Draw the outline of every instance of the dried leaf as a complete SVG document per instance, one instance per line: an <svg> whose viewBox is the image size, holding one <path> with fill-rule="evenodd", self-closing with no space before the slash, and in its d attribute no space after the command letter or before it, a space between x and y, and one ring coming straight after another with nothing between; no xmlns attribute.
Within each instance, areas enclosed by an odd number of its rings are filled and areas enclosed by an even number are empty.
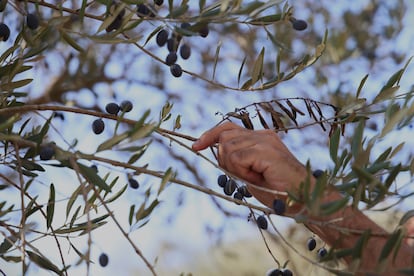
<svg viewBox="0 0 414 276"><path fill-rule="evenodd" d="M287 99L286 102L291 109L295 114L298 113L303 116L306 114L303 112L295 106L293 105L289 99Z"/></svg>
<svg viewBox="0 0 414 276"><path fill-rule="evenodd" d="M283 117L283 115L281 113L274 111L272 113L271 111L271 116L273 124L276 130L277 129L281 129L285 128L285 127L282 120L281 121L281 117ZM285 131L287 131L286 129Z"/></svg>
<svg viewBox="0 0 414 276"><path fill-rule="evenodd" d="M253 124L249 116L249 113L247 112L241 112L240 115L241 120L245 128L253 130L254 129Z"/></svg>
<svg viewBox="0 0 414 276"><path fill-rule="evenodd" d="M269 129L269 127L262 115L259 110L257 110L257 114L259 118L261 124L265 129Z"/></svg>
<svg viewBox="0 0 414 276"><path fill-rule="evenodd" d="M296 120L296 115L295 115L288 109L280 103L281 102L276 101L277 104L286 114L295 124L297 127L298 125L298 124Z"/></svg>

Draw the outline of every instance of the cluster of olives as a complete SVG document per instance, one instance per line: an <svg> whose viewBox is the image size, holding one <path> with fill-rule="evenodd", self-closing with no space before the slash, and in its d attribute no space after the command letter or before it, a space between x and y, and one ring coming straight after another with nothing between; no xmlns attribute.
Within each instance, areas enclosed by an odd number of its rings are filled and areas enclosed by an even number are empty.
<svg viewBox="0 0 414 276"><path fill-rule="evenodd" d="M142 3L141 4L137 4L136 12L138 16L142 18L145 17L155 17L155 7ZM118 13L118 14L111 23L107 26L106 31L106 32L110 32L114 30L118 30L122 25L122 23L125 13L125 8ZM110 7L109 13L112 14L116 11L117 6L118 5L114 4ZM161 6L163 4L163 0L154 0L154 4L157 6Z"/></svg>
<svg viewBox="0 0 414 276"><path fill-rule="evenodd" d="M223 188L223 191L226 195L231 196L233 195L234 198L239 200L243 200L243 198L248 198L252 197L252 196L248 190L246 185L238 186L235 180L231 178L229 178L225 175L223 174L218 176L217 182L220 187Z"/></svg>
<svg viewBox="0 0 414 276"><path fill-rule="evenodd" d="M26 25L29 29L34 30L38 28L40 23L38 18L36 14L32 13L28 13L26 16ZM2 22L0 24L0 40L5 41L7 41L10 36L10 29L7 24L6 24ZM3 12L5 9L7 4L7 0L1 0L0 3L0 12Z"/></svg>
<svg viewBox="0 0 414 276"><path fill-rule="evenodd" d="M132 102L128 100L123 100L119 106L117 103L108 103L105 107L106 112L113 115L117 115L120 111L124 113L130 112L133 108L133 106ZM97 118L99 119L94 120L92 124L92 129L95 134L100 134L104 131L105 127L105 124L102 118Z"/></svg>
<svg viewBox="0 0 414 276"><path fill-rule="evenodd" d="M314 237L310 237L307 241L307 247L309 251L313 251L316 247L317 243L316 244L316 239ZM324 247L322 247L317 250L317 254L319 258L322 258L327 255L328 252L326 248Z"/></svg>
<svg viewBox="0 0 414 276"><path fill-rule="evenodd" d="M244 185L238 186L236 181L231 178L229 178L224 174L218 176L217 181L218 185L223 189L224 194L231 196L233 195L234 198L239 200L243 200L244 198L248 198L252 197L252 195L248 190L246 185ZM284 201L280 199L275 199L273 202L273 209L276 215L282 215L284 214L286 210L286 206Z"/></svg>
<svg viewBox="0 0 414 276"><path fill-rule="evenodd" d="M180 65L176 63L178 59L178 52L182 59L187 60L191 55L191 47L186 43L181 43L183 36L180 34L174 31L170 34L168 30L164 28L157 33L156 38L156 42L159 47L166 46L169 52L165 60L166 65L170 66L170 70L171 74L175 77L180 77L182 74L182 69ZM207 25L198 26L195 30L192 25L188 22L184 22L180 25L180 29L184 32L193 32L197 29L200 36L205 37L209 34L209 29Z"/></svg>

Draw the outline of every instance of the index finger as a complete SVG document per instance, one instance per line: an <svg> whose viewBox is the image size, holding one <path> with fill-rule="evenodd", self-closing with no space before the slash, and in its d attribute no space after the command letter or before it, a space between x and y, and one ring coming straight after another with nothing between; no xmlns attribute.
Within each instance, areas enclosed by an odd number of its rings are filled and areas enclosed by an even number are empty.
<svg viewBox="0 0 414 276"><path fill-rule="evenodd" d="M192 145L192 149L196 151L202 150L208 147L213 145L219 141L220 134L224 131L226 131L234 129L240 129L241 127L235 124L230 122L227 122L212 128L209 130L203 133L196 142Z"/></svg>

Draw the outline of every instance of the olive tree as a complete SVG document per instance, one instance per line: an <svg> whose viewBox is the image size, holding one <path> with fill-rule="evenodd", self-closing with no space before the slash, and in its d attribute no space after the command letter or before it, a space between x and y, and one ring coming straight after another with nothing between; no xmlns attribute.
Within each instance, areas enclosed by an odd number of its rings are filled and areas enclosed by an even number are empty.
<svg viewBox="0 0 414 276"><path fill-rule="evenodd" d="M160 198L170 190L189 190L204 194L226 216L246 218L239 210L247 211L249 220L258 224L260 232L271 229L276 237L280 233L271 218L283 212L283 203L272 210L252 200L243 180L230 176L217 165L214 146L209 153L192 153L191 144L198 137L190 134L226 120L238 123L249 129L272 129L283 137L303 137L305 144L315 144L322 150L328 146L331 165L323 169L311 159L307 164L309 175L319 176L316 188L299 199L290 194L291 200L301 201L308 210L322 215L336 212L348 204L363 210L391 210L411 197L405 185L411 182L414 169L411 151L402 142L382 149L390 140L386 137L411 126L413 114L411 87L399 88L410 62L405 52L391 46L405 27L403 21L407 2L363 1L354 9L345 2L336 4L336 10L329 1L304 1L291 3L284 1L161 1L119 0L73 1L1 0L0 49L0 137L1 143L0 256L5 263L19 265L23 274L42 268L64 276L80 265L88 275L93 265L108 265L110 252L105 252L95 259L91 256L95 231L114 223L118 235L124 238L150 273L157 275L156 263L148 258L131 236L132 231L145 227L162 201L178 199ZM349 271L347 267L333 266L328 262L348 256L359 257L362 246L347 249L317 248L322 262L305 259L307 263L340 275ZM412 216L409 210L397 224L382 252L379 264L390 256L405 236L401 226ZM324 207L317 203L327 185L344 193L344 199ZM275 268L296 271L301 269L275 257L267 239L263 236L269 254L273 256ZM215 169L219 186L208 184L207 176L199 170L200 164L207 164ZM386 68L367 90L368 72L375 72L376 68ZM133 202L126 195L136 189L143 190ZM316 247L314 237L304 241L310 251ZM128 214L126 221L122 221L114 208ZM67 250L76 253L76 261L68 261ZM292 219L303 223L308 218L299 216ZM286 247L292 247L288 239L282 239ZM228 209L228 201L238 209ZM367 237L361 233L361 245ZM128 206L115 204L126 201ZM53 247L43 245L52 241Z"/></svg>

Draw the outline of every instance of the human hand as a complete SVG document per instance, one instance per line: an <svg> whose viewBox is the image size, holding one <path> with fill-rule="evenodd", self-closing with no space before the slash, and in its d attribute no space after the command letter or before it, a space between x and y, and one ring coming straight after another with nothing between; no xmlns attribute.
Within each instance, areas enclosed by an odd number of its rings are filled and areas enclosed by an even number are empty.
<svg viewBox="0 0 414 276"><path fill-rule="evenodd" d="M307 173L306 169L295 157L288 149L277 134L270 130L264 130L254 131L243 128L233 123L226 122L207 131L191 146L196 152L218 143L218 162L220 167L232 174L246 181L250 192L260 201L271 208L273 203L276 198L286 200L286 192L298 193L300 184L306 177ZM288 208L287 211L291 213L297 211L297 208ZM269 191L278 191L273 193Z"/></svg>

